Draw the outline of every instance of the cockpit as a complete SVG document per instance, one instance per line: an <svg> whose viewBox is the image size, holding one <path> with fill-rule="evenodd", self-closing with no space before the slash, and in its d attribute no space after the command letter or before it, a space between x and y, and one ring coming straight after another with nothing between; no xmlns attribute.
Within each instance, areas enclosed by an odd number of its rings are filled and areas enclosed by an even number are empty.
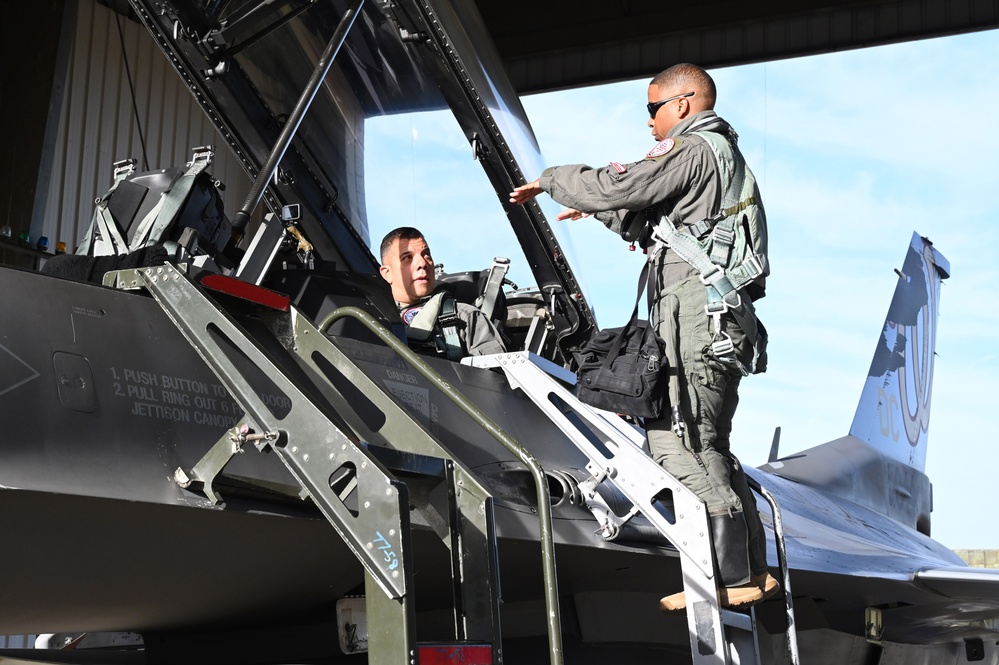
<svg viewBox="0 0 999 665"><path fill-rule="evenodd" d="M171 258L288 294L304 314L317 321L342 304L361 304L388 326L398 328L398 318L378 274L375 243L391 228L406 224L430 230L437 255L445 261L442 279L463 301L480 301L495 258L510 259L493 317L517 349L529 348L561 365L571 365L573 352L593 331L592 316L556 236L538 206L509 206L505 194L529 172L540 172L541 157L523 110L491 49L478 16L464 16L464 7L447 1L431 6L372 2L217 3L194 0L175 3L174 14L139 13L228 145L213 147L235 155L254 183L238 209L221 210L218 193L226 186L210 176L212 147L197 147L187 165L147 174L122 161L112 187L79 250L84 254L123 253L153 242L166 242Z"/></svg>

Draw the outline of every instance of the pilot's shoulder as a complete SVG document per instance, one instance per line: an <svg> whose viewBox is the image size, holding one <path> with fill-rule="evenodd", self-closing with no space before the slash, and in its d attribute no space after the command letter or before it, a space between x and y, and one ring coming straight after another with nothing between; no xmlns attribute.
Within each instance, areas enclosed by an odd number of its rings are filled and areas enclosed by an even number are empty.
<svg viewBox="0 0 999 665"><path fill-rule="evenodd" d="M608 168L614 172L619 177L632 173L636 174L646 172L649 168L658 169L657 163L673 158L682 153L687 144L686 138L674 137L669 137L658 143L641 159L630 163L610 162Z"/></svg>
<svg viewBox="0 0 999 665"><path fill-rule="evenodd" d="M650 160L659 161L676 155L682 152L688 143L686 137L668 137L655 145L645 156L645 160Z"/></svg>

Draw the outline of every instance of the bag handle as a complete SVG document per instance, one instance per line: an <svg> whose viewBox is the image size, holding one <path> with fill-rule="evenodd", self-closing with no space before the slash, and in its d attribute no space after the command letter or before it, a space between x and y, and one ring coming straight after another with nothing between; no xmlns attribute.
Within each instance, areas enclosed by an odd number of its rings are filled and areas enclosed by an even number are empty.
<svg viewBox="0 0 999 665"><path fill-rule="evenodd" d="M645 261L639 280L638 288L635 305L632 314L628 323L624 326L611 347L601 367L609 369L614 359L616 359L625 340L631 330L636 326L639 303L647 282L649 270L649 262Z"/></svg>

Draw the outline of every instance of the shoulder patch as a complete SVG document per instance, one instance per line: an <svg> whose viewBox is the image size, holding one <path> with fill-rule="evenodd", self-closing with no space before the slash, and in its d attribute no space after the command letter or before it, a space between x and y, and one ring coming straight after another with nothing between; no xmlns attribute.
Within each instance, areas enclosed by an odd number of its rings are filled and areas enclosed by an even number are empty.
<svg viewBox="0 0 999 665"><path fill-rule="evenodd" d="M411 324L413 320L417 315L423 308L422 304L405 309L401 313L401 317L404 322L407 326Z"/></svg>
<svg viewBox="0 0 999 665"><path fill-rule="evenodd" d="M665 139L657 144L647 153L646 157L647 159L661 157L671 152L676 146L680 145L680 141L672 137Z"/></svg>
<svg viewBox="0 0 999 665"><path fill-rule="evenodd" d="M627 167L617 162L610 162L610 166L619 174L623 174L627 171Z"/></svg>

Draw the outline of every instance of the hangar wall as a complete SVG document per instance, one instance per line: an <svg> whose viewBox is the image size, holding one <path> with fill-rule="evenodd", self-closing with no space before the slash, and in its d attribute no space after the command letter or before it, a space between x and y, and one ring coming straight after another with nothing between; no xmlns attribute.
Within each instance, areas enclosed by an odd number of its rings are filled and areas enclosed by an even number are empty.
<svg viewBox="0 0 999 665"><path fill-rule="evenodd" d="M191 158L191 148L208 144L216 146L215 162L208 170L227 186L223 194L226 212L230 217L242 204L252 183L208 120L144 27L94 0L81 0L67 3L60 54L56 72L30 230L32 241L47 235L51 252L57 241L64 241L71 253L90 224L95 198L105 193L112 183L112 164L120 159L136 158L138 172L181 166Z"/></svg>
<svg viewBox="0 0 999 665"><path fill-rule="evenodd" d="M957 549L953 551L972 568L992 568L999 569L999 550L981 550Z"/></svg>

